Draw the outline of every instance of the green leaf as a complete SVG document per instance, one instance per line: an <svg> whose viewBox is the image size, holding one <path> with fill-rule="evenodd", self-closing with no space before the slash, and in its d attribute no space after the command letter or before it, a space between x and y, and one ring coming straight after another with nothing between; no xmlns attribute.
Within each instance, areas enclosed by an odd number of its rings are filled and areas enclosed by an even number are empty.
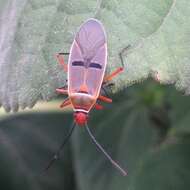
<svg viewBox="0 0 190 190"><path fill-rule="evenodd" d="M75 187L73 173L72 158L69 144L65 147L63 156L58 160L50 170L45 173L44 170L48 163L53 157L54 153L61 143L69 128L71 119L70 114L52 113L50 114L46 113L42 114L37 113L37 114L27 114L16 117L10 117L1 121L0 122L0 139L1 143L0 152L1 155L0 160L0 165L1 187L8 190L17 189L27 189L31 190L38 189L38 190L45 189L60 189L61 185L67 189L71 189ZM60 123L61 119L65 123Z"/></svg>
<svg viewBox="0 0 190 190"><path fill-rule="evenodd" d="M185 138L181 139L178 139L175 143L169 144L165 146L160 148L159 151L156 151L149 155L149 156L145 161L139 168L136 176L130 189L135 190L149 189L160 190L160 189L165 190L179 190L177 189L186 190L188 186L189 188L190 182L189 183L190 167L189 161L190 157L190 149L189 151L190 142L189 138Z"/></svg>
<svg viewBox="0 0 190 190"><path fill-rule="evenodd" d="M172 127L170 131L169 130L169 135L173 136L174 135L187 135L190 133L189 122L189 116L190 112L189 110L190 104L189 97L185 96L180 96L180 94L175 92L175 90L170 88L168 92L168 98L170 102L171 106L170 117Z"/></svg>
<svg viewBox="0 0 190 190"><path fill-rule="evenodd" d="M162 83L169 84L175 84L178 89L183 90L187 94L189 94L189 55L188 51L189 45L188 34L190 30L189 23L190 23L189 14L190 6L190 2L185 0L179 1L174 1L170 6L160 25L154 32L147 36L142 39L137 46L134 51L130 54L126 60L126 66L128 70L125 75L128 76L128 83L132 81L140 80L143 78L147 78L150 74L157 80Z"/></svg>
<svg viewBox="0 0 190 190"><path fill-rule="evenodd" d="M183 117L184 111L188 116L189 97L185 98L179 95L173 88L169 89L160 85L155 85L149 82L144 85L139 84L133 87L129 87L127 91L123 91L117 94L113 98L113 104L105 106L105 110L91 113L89 119L89 126L98 141L106 150L122 167L128 171L128 176L123 177L96 148L83 127L76 127L71 140L71 144L67 144L61 156L61 160L56 162L45 175L40 175L43 170L65 137L72 122L72 118L70 113L41 113L18 115L1 119L0 124L0 140L1 144L0 151L0 176L2 180L1 185L6 189L61 189L103 189L118 190L123 189L140 190L159 189L167 190L174 189L187 189L189 185L189 166L188 162L189 158L189 134L188 130L182 130L186 123L187 117ZM177 120L181 121L176 124Z"/></svg>
<svg viewBox="0 0 190 190"><path fill-rule="evenodd" d="M108 68L109 72L122 65L118 55L121 51L125 64L125 71L113 81L116 83L116 91L151 76L160 82L166 84L174 84L179 89L189 95L189 61L190 57L189 53L190 11L190 2L187 0L175 1L177 0L159 0L155 1L149 0L112 0L108 1L104 0L99 1L71 0L48 0L44 1L30 0L1 0L0 17L1 22L0 33L0 102L7 111L17 111L19 107L23 108L27 107L31 107L40 99L48 100L55 96L55 89L65 85L66 76L63 71L54 58L54 54L61 51L68 52L76 32L82 22L91 17L97 18L104 24L108 38L109 63ZM128 45L132 45L130 49L125 51L125 49Z"/></svg>
<svg viewBox="0 0 190 190"><path fill-rule="evenodd" d="M69 178L72 183L67 185L73 186L76 182L77 188L81 189L96 188L101 189L108 185L112 189L117 189L119 183L125 183L131 179L136 169L138 163L145 154L156 142L156 130L152 128L148 116L148 110L138 102L131 100L124 103L116 98L116 102L105 111L101 111L98 113L92 113L89 123L91 129L99 141L105 148L122 166L128 170L129 176L125 178L106 160L102 154L97 151L95 146L91 142L91 140L84 129L77 127L72 137L72 145L70 151L67 146L63 153L63 161L58 161L49 171L46 175L39 175L53 155L53 153L61 143L62 139L66 134L71 123L72 119L69 114L56 113L56 114L49 113L43 114L21 115L0 121L0 133L3 143L0 151L2 156L1 159L1 168L0 177L9 181L10 188L19 189L24 187L28 189L41 189L53 187L61 187L70 188L64 184ZM4 168L11 162L9 169ZM121 93L121 96L125 96L125 93ZM72 173L72 169L75 174L73 177ZM97 183L93 182L97 179Z"/></svg>

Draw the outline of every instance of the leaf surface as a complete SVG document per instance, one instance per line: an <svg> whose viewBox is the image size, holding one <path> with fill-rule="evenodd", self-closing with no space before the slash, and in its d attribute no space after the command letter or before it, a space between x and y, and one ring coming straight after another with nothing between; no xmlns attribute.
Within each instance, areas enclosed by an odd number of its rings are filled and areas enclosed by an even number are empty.
<svg viewBox="0 0 190 190"><path fill-rule="evenodd" d="M17 111L19 107L23 108L27 107L31 107L40 99L48 100L56 95L55 88L63 86L66 82L66 75L56 61L54 55L58 52L69 52L70 47L76 32L82 22L91 17L97 18L104 24L108 38L109 61L108 68L108 73L121 65L121 61L118 54L122 52L122 56L124 60L125 70L121 75L114 79L117 90L143 80L151 76L161 83L168 84L174 84L180 90L189 95L189 61L190 57L189 52L190 43L189 39L190 25L190 2L187 0L175 1L177 0L160 0L156 1L148 0L112 0L108 1L104 0L93 1L78 0L80 1L70 0L48 0L44 1L30 0L1 0L0 17L0 79L1 83L0 88L0 102L7 111ZM129 45L131 45L130 49L124 50Z"/></svg>

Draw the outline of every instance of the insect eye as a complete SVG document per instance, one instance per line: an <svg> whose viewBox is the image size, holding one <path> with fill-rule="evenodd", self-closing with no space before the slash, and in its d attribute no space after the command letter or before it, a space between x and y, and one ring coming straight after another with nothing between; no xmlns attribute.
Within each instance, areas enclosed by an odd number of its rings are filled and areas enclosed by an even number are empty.
<svg viewBox="0 0 190 190"><path fill-rule="evenodd" d="M89 67L98 68L96 69L101 69L102 67L100 64L96 63L90 63Z"/></svg>
<svg viewBox="0 0 190 190"><path fill-rule="evenodd" d="M72 66L84 66L84 62L80 61L74 61L73 63L72 61Z"/></svg>

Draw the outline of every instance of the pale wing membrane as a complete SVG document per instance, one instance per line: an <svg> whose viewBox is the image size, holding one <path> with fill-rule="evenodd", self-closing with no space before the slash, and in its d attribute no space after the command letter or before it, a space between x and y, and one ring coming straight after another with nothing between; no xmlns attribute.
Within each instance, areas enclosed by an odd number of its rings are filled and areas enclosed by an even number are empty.
<svg viewBox="0 0 190 190"><path fill-rule="evenodd" d="M85 84L88 88L88 93L95 97L99 94L100 89L104 74L107 61L107 52L106 41L106 37L102 24L98 22L95 20L91 19L81 26L76 36L76 41L78 45L79 46L84 60L85 68L84 82Z"/></svg>
<svg viewBox="0 0 190 190"><path fill-rule="evenodd" d="M96 52L100 47L106 43L106 39L105 32L104 32L102 24L92 19L83 24L79 30L79 31L76 36L76 40L81 50L83 58L87 60L91 59L95 56Z"/></svg>
<svg viewBox="0 0 190 190"><path fill-rule="evenodd" d="M101 89L101 84L103 79L105 68L105 64L107 60L106 59L106 44L100 48L99 49L96 54L94 58L92 59L90 64L88 68L87 75L87 85L89 89L89 93L95 95L96 97L99 93L100 87Z"/></svg>
<svg viewBox="0 0 190 190"><path fill-rule="evenodd" d="M84 81L85 71L86 70L84 66L84 59L83 59L81 51L76 41L74 41L72 47L72 49L69 60L69 80L68 78L69 86L69 93L75 93L79 91L80 90L80 86L82 85Z"/></svg>

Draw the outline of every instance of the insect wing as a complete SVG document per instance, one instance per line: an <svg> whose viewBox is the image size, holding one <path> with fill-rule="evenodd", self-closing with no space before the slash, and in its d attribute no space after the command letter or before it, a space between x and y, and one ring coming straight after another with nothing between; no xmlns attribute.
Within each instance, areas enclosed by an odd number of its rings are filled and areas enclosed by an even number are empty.
<svg viewBox="0 0 190 190"><path fill-rule="evenodd" d="M82 25L77 33L74 41L71 48L71 53L69 59L69 89L70 93L74 92L78 92L82 89L86 90L87 93L93 96L97 97L99 93L103 79L107 62L107 50L106 37L104 29L102 24L98 21L94 19L89 19Z"/></svg>
<svg viewBox="0 0 190 190"><path fill-rule="evenodd" d="M102 83L104 76L107 59L107 45L105 44L101 46L100 46L97 51L96 54L91 61L89 65L86 79L86 83L88 87L89 91L89 93L96 97L100 94L99 93Z"/></svg>
<svg viewBox="0 0 190 190"><path fill-rule="evenodd" d="M72 45L69 58L68 71L68 86L69 94L78 92L80 91L80 87L84 82L84 78L86 71L85 67L84 66L84 61L81 50L79 46L76 41L75 39Z"/></svg>

